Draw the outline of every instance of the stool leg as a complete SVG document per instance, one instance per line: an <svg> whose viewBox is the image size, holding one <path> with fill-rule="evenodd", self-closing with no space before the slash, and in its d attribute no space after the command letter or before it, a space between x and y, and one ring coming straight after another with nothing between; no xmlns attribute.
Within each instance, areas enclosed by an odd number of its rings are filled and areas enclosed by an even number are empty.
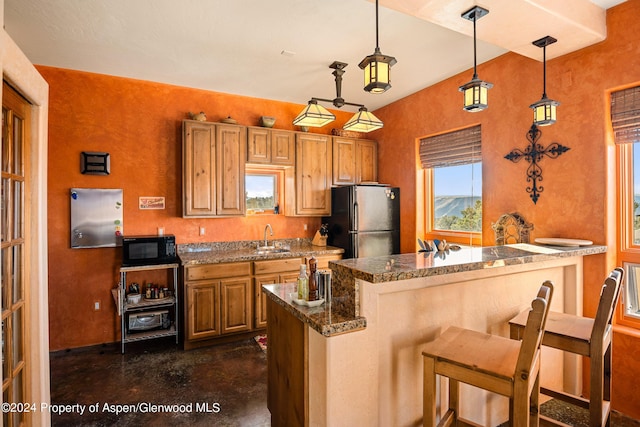
<svg viewBox="0 0 640 427"><path fill-rule="evenodd" d="M510 410L512 411L511 418L511 427L525 427L529 426L530 408L530 396L528 392L528 387L529 381L535 381L537 378L519 378L516 376L513 387L513 396L511 397Z"/></svg>
<svg viewBox="0 0 640 427"><path fill-rule="evenodd" d="M436 424L436 386L435 359L424 355L423 360L424 364L423 385L423 427L434 427Z"/></svg>
<svg viewBox="0 0 640 427"><path fill-rule="evenodd" d="M449 411L443 415L443 418L448 417L446 418L452 417L454 424L457 420L459 415L459 403L460 399L459 390L459 382L449 377Z"/></svg>
<svg viewBox="0 0 640 427"><path fill-rule="evenodd" d="M603 398L605 401L610 403L611 399L611 377L612 369L611 365L612 357L612 343L610 342L604 356L604 383ZM611 406L609 405L609 411L606 415L605 426L609 427L610 423L610 410Z"/></svg>
<svg viewBox="0 0 640 427"><path fill-rule="evenodd" d="M605 356L602 345L595 345L592 343L590 359L590 390L589 401L590 423L590 427L602 427L603 411L603 405L605 385L606 380L605 375Z"/></svg>
<svg viewBox="0 0 640 427"><path fill-rule="evenodd" d="M532 389L531 394L529 400L529 427L539 427L539 414L540 406L539 402L540 386L540 377L539 373L536 377L534 385Z"/></svg>

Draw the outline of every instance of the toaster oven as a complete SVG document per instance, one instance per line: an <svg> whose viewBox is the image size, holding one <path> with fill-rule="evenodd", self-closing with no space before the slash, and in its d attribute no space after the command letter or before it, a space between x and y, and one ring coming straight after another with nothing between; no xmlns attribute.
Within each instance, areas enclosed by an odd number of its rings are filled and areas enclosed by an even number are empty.
<svg viewBox="0 0 640 427"><path fill-rule="evenodd" d="M168 310L160 310L156 311L150 311L130 314L128 318L128 332L143 331L160 328L167 329L171 326L171 321Z"/></svg>

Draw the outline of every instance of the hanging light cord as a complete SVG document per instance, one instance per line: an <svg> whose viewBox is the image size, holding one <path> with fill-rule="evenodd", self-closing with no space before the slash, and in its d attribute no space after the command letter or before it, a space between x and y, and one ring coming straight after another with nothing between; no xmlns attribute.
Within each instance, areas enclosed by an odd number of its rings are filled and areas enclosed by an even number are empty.
<svg viewBox="0 0 640 427"><path fill-rule="evenodd" d="M543 99L547 97L546 92L546 46L547 45L543 46L543 92L542 97Z"/></svg>
<svg viewBox="0 0 640 427"><path fill-rule="evenodd" d="M376 47L376 51L377 53L380 49L379 48L379 43L378 24L378 0L376 0L375 6L376 6Z"/></svg>
<svg viewBox="0 0 640 427"><path fill-rule="evenodd" d="M474 12L473 17L473 29L474 49L474 69L473 80L478 79L477 70L477 58L476 37L476 26L477 16L476 12Z"/></svg>

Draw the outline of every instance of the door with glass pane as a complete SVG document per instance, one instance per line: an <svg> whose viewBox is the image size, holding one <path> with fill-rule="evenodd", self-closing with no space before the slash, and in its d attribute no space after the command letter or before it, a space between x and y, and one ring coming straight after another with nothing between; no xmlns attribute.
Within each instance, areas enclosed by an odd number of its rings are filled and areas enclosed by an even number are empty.
<svg viewBox="0 0 640 427"><path fill-rule="evenodd" d="M26 334L29 329L26 323L28 306L25 264L26 251L25 226L29 213L25 201L29 199L26 191L28 187L25 159L29 157L25 154L30 107L29 103L25 100L3 81L2 124L1 215L0 231L1 235L1 273L2 335L2 402L19 403L28 402L30 395L27 389L29 365L27 359L28 352ZM3 426L27 425L29 421L27 411L3 411Z"/></svg>

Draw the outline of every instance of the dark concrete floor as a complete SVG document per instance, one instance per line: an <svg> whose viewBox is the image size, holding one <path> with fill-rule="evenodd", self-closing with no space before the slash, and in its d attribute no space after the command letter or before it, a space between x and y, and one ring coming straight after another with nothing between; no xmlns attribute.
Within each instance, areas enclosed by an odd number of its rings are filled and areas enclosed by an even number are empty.
<svg viewBox="0 0 640 427"><path fill-rule="evenodd" d="M120 347L116 344L51 353L51 400L53 404L86 405L84 415L75 412L52 416L52 426L158 426L173 425L254 427L270 425L270 414L267 408L267 377L266 356L253 339L188 351L179 350L170 338L166 340L156 340L127 344L125 355L120 354ZM569 406L561 402L551 401L542 405L541 412L576 427L588 427L588 416L585 410ZM640 427L640 422L613 412L610 427ZM128 413L115 414L119 404L122 410L136 404L142 405ZM164 412L150 405L179 405Z"/></svg>
<svg viewBox="0 0 640 427"><path fill-rule="evenodd" d="M267 408L267 378L266 355L253 339L188 351L179 350L171 340L160 339L127 344L126 353L122 356L119 344L51 353L51 404L86 404L85 414L71 413L52 416L52 426L154 426L177 425L210 426L270 426L270 414ZM132 408L133 412L116 414L117 407L104 405L142 405L138 408ZM181 405L166 412L150 405ZM98 404L96 413L88 413ZM180 412L171 412L175 408Z"/></svg>

